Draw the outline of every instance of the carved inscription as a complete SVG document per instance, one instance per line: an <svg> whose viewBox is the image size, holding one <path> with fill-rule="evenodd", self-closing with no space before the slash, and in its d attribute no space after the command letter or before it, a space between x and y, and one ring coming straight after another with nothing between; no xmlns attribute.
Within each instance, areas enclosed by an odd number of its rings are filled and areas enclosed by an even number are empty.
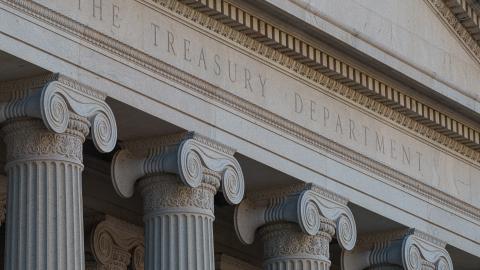
<svg viewBox="0 0 480 270"><path fill-rule="evenodd" d="M236 85L262 98L266 98L267 80L267 76L259 72L253 72L248 66L237 63L234 59L229 58L228 55L222 55L187 37L182 37L170 30L162 28L160 25L152 22L152 41L154 45L174 56L181 58L184 63L188 64L202 72L211 74L218 79L225 81L230 84Z"/></svg>
<svg viewBox="0 0 480 270"><path fill-rule="evenodd" d="M352 150L366 157L381 163L403 174L476 205L480 206L480 202L474 188L476 184L473 180L480 178L480 170L477 165L454 154L440 145L402 128L388 120L359 108L323 90L320 86L299 78L279 65L261 56L256 56L232 44L229 38L222 37L210 30L186 22L177 14L162 11L157 0L35 0L35 1L71 18L150 56L157 59L268 111ZM164 89L159 89L150 94L162 96Z"/></svg>
<svg viewBox="0 0 480 270"><path fill-rule="evenodd" d="M114 1L98 0L72 0L76 2L77 8L80 11L89 11L93 19L96 19L101 21L105 21L111 23L111 26L115 28L120 28L120 5Z"/></svg>
<svg viewBox="0 0 480 270"><path fill-rule="evenodd" d="M311 121L322 128L333 130L337 136L339 136L373 152L380 154L384 158L386 158L419 171L422 171L424 154L416 149L412 149L410 146L387 135L367 124L346 116L331 106L323 104L321 100L306 99L298 93L294 93L294 113L306 115Z"/></svg>

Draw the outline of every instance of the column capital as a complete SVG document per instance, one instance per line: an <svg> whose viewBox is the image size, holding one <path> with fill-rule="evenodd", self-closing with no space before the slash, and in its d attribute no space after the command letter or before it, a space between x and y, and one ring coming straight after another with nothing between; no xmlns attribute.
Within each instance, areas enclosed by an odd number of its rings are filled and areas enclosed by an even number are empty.
<svg viewBox="0 0 480 270"><path fill-rule="evenodd" d="M143 229L134 225L108 215L102 215L97 217L96 224L93 225L88 238L88 247L96 262L96 269L130 269L129 266L134 270L144 270L144 242Z"/></svg>
<svg viewBox="0 0 480 270"><path fill-rule="evenodd" d="M356 224L352 213L347 206L348 201L344 198L336 194L312 184L302 184L288 189L265 193L256 195L246 199L236 208L235 215L235 226L237 234L242 242L246 244L253 243L257 229L267 224L281 221L286 222L292 222L298 224L303 232L312 236L316 235L325 229L324 223L324 219L335 222L336 232L336 237L342 248L349 250L353 249L356 241Z"/></svg>
<svg viewBox="0 0 480 270"><path fill-rule="evenodd" d="M356 248L350 252L343 252L341 258L341 263L342 269L360 270L374 267L375 269L394 265L403 269L412 270L428 269L435 270L453 270L453 264L449 255L445 248L447 243L437 238L415 229L404 229L366 235L359 237L359 242Z"/></svg>
<svg viewBox="0 0 480 270"><path fill-rule="evenodd" d="M64 133L69 126L72 115L77 115L81 117L86 118L90 126L92 139L97 149L101 152L110 152L115 146L117 138L117 128L113 113L105 101L106 96L98 91L85 85L79 83L65 76L58 74L50 74L42 76L22 80L7 82L0 84L0 122L26 117L41 119L46 128L54 133Z"/></svg>
<svg viewBox="0 0 480 270"><path fill-rule="evenodd" d="M131 141L122 144L122 149L116 153L112 162L111 172L113 184L118 194L125 198L131 197L134 193L136 181L145 177L166 174L176 174L185 186L193 188L199 187L202 183L211 184L218 187L217 181L221 182L222 191L227 201L231 204L237 204L242 200L244 193L244 178L239 164L233 155L235 150L225 145L193 132L185 132L156 138Z"/></svg>

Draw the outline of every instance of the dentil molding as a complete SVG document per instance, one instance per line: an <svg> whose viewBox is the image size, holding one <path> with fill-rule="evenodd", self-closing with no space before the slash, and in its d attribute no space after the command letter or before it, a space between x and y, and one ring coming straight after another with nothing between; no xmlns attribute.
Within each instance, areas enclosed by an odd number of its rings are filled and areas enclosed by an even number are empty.
<svg viewBox="0 0 480 270"><path fill-rule="evenodd" d="M296 223L306 235L314 236L331 227L327 225L328 221L333 222L337 240L343 249L348 250L352 250L355 246L357 235L357 231L355 221L352 213L347 206L347 200L333 193L312 184L303 184L286 192L280 191L245 199L235 210L235 228L238 236L241 241L246 244L253 244L257 230L265 225L280 222L285 222Z"/></svg>
<svg viewBox="0 0 480 270"><path fill-rule="evenodd" d="M453 263L448 253L445 248L446 243L434 237L415 229L408 229L406 230L399 230L367 235L360 237L358 245L353 251L347 252L342 252L341 261L341 269L349 270L378 269L392 269L392 267L409 270L421 270L425 269L434 270L453 270Z"/></svg>
<svg viewBox="0 0 480 270"><path fill-rule="evenodd" d="M396 171L347 148L324 138L315 133L288 121L264 109L254 105L192 76L144 53L100 33L61 14L32 1L20 0L0 0L1 3L12 7L21 12L50 24L72 35L122 58L132 62L165 78L170 79L191 89L207 97L227 105L261 122L266 123L311 145L378 175L392 183L431 199L453 210L476 220L480 220L480 209ZM305 79L319 84L347 99L366 107L375 112L418 133L422 137L438 142L476 162L480 159L480 153L418 122L395 111L383 104L376 103L348 87L302 65L291 58L273 49L253 40L245 35L211 18L197 12L191 12L175 0L153 1L179 16L183 16L222 35L226 38L241 45L286 67L291 71L301 75Z"/></svg>

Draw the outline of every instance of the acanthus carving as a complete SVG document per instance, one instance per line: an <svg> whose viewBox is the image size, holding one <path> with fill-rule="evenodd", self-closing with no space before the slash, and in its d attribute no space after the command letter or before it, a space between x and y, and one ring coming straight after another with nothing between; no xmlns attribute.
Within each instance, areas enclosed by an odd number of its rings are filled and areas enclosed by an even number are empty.
<svg viewBox="0 0 480 270"><path fill-rule="evenodd" d="M139 189L143 199L144 205L144 210L146 213L163 208L185 208L194 207L209 210L213 213L214 203L214 194L216 193L216 189L212 185L202 184L202 188L192 188L178 184L176 177L172 175L161 176L162 180L155 177L146 178L139 181ZM170 178L167 181L166 178Z"/></svg>
<svg viewBox="0 0 480 270"><path fill-rule="evenodd" d="M99 151L104 152L110 152L115 147L117 136L117 131L116 124L113 113L104 100L105 96L88 87L81 87L81 85L63 76L57 75L48 77L50 79L40 78L46 83L41 87L34 83L22 83L10 84L13 88L1 96L0 107L0 122L25 117L41 119L46 128L54 133L61 134L67 131L67 128L71 127L72 121L76 121L80 117L88 120L88 125L91 126L92 140ZM14 87L20 85L30 85L36 89L19 89ZM9 85L0 87L6 88Z"/></svg>
<svg viewBox="0 0 480 270"><path fill-rule="evenodd" d="M85 134L80 134L80 136L71 136L68 134L60 134L48 132L40 121L33 119L24 119L13 121L2 128L5 133L4 139L7 143L7 162L30 159L47 158L52 158L52 155L59 155L63 159L69 160L78 163L82 163L82 155L83 143ZM84 122L83 126L88 126Z"/></svg>
<svg viewBox="0 0 480 270"><path fill-rule="evenodd" d="M336 229L336 235L338 241L344 249L349 250L353 249L356 241L356 226L353 215L346 205L347 201L337 195L332 195L332 193L312 184L305 184L303 188L291 193L287 195L280 191L281 196L276 196L272 192L269 197L263 196L257 196L257 199L246 199L236 208L235 215L235 226L237 234L242 242L246 244L250 244L254 242L256 230L263 226L276 222L289 222L296 223L305 234L314 236L320 233L329 233L334 234ZM326 226L325 220L334 222L335 226Z"/></svg>
<svg viewBox="0 0 480 270"><path fill-rule="evenodd" d="M313 235L308 235L302 232L298 227L291 223L278 223L265 226L259 230L259 234L264 243L264 257L267 259L278 257L291 256L311 256L317 258L329 259L329 246L335 227L334 223L324 218L322 222L326 226L330 227L323 232Z"/></svg>
<svg viewBox="0 0 480 270"><path fill-rule="evenodd" d="M244 179L240 166L233 156L234 150L196 133L181 133L176 135L158 139L142 140L129 142L124 144L124 149L117 152L112 163L112 178L114 186L118 194L123 197L131 197L134 192L136 181L147 176L151 176L173 174L177 176L186 187L197 188L204 184L209 184L217 189L221 185L223 193L227 201L232 204L238 204L244 196Z"/></svg>
<svg viewBox="0 0 480 270"><path fill-rule="evenodd" d="M125 270L129 269L138 270L144 270L144 265L143 261L144 253L144 248L143 231L141 228L107 215L103 217L99 223L94 226L90 234L89 244L89 248L96 262L90 262L90 268L98 270Z"/></svg>
<svg viewBox="0 0 480 270"><path fill-rule="evenodd" d="M401 269L412 270L421 270L425 269L438 270L453 270L453 265L449 255L445 248L446 244L438 239L417 230L411 229L407 230L400 230L369 236L362 237L357 248L351 252L343 252L341 259L342 269L346 269L359 270L375 268L382 269L382 267L391 267L395 266Z"/></svg>

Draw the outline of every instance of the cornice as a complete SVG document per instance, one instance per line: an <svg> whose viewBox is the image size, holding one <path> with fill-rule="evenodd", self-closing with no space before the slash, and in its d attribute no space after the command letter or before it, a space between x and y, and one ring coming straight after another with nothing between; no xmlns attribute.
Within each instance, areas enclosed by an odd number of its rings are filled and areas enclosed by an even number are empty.
<svg viewBox="0 0 480 270"><path fill-rule="evenodd" d="M185 1L179 0L192 8L197 10L243 34L274 50L276 52L264 54L269 58L276 59L280 57L279 62L289 67L293 66L294 71L308 77L317 75L309 73L320 73L348 88L346 92L355 92L360 94L360 98L364 98L374 103L379 103L422 125L428 126L437 132L465 145L474 150L480 149L480 131L463 123L428 105L407 94L405 90L399 89L384 82L347 62L332 55L312 44L251 13L231 3L227 0L207 0ZM305 0L289 0L300 5L314 14L319 12ZM174 0L157 1L153 0L143 0L147 2L155 1L160 4L164 3L168 8L173 8L173 4L165 4ZM477 45L476 54L480 62L480 50ZM209 21L206 25L213 25ZM351 93L345 96L356 95ZM279 52L281 56L274 54ZM257 51L262 54L262 50ZM280 58L288 58L284 60Z"/></svg>
<svg viewBox="0 0 480 270"><path fill-rule="evenodd" d="M473 58L480 64L480 36L478 31L480 31L479 24L479 20L480 18L476 10L471 7L470 1L460 0L424 0L435 12L438 16L456 36Z"/></svg>
<svg viewBox="0 0 480 270"><path fill-rule="evenodd" d="M443 0L444 5L437 3L436 6L441 10L445 8L444 6L446 6L450 9L451 13L455 16L458 22L462 24L466 31L470 34L471 38L477 42L477 45L480 45L480 17L478 9L476 9L472 0ZM444 20L452 16L445 12L441 13L445 16ZM456 35L465 33L462 29L460 33Z"/></svg>
<svg viewBox="0 0 480 270"><path fill-rule="evenodd" d="M426 200L436 202L476 220L480 222L480 209L475 207L441 191L433 188L378 162L319 135L297 124L287 120L204 81L107 36L54 11L34 2L25 0L0 0L0 2L28 15L51 25L87 42L157 74L162 77L184 86L208 98L281 131L309 145L344 161L355 165L363 170L373 173L383 180L420 195ZM285 66L291 71L338 94L338 96L361 105L378 114L416 132L422 137L431 139L447 146L451 149L477 162L480 160L480 153L445 136L395 111L383 104L376 102L306 66L250 38L226 25L221 24L213 19L191 11L191 9L173 0L169 0L158 6L176 16L182 16L202 26L218 33L230 40L234 41L259 54Z"/></svg>

